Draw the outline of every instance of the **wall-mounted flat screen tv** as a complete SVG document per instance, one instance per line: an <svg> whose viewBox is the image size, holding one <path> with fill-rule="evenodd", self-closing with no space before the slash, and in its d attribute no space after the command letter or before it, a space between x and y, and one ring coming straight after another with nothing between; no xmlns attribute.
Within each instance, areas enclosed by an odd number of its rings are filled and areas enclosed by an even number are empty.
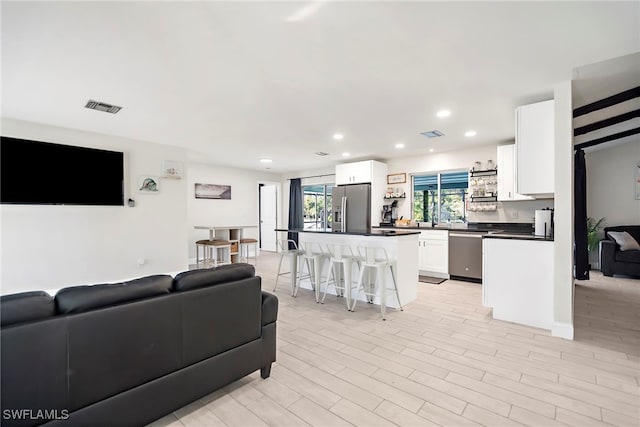
<svg viewBox="0 0 640 427"><path fill-rule="evenodd" d="M50 143L2 136L0 140L0 203L6 204L88 205L117 206L124 206L124 153L120 152Z"/></svg>

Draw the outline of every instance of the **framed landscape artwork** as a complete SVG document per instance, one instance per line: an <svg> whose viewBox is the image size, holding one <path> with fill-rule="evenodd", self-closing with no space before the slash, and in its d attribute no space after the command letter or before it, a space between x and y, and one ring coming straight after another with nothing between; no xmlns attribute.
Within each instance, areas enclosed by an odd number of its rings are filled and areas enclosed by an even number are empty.
<svg viewBox="0 0 640 427"><path fill-rule="evenodd" d="M195 199L231 199L231 185L219 185L211 184L195 183Z"/></svg>

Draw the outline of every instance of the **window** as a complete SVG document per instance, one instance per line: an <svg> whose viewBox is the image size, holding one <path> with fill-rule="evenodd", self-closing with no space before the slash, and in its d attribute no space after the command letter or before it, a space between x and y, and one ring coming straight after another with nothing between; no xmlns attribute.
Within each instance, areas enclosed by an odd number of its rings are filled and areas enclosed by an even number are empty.
<svg viewBox="0 0 640 427"><path fill-rule="evenodd" d="M440 223L447 222L466 222L466 200L468 192L468 171L463 171L413 176L413 221Z"/></svg>
<svg viewBox="0 0 640 427"><path fill-rule="evenodd" d="M303 203L304 225L304 229L316 229L331 228L332 220L332 184L321 184L319 185L310 185L302 187L303 193Z"/></svg>

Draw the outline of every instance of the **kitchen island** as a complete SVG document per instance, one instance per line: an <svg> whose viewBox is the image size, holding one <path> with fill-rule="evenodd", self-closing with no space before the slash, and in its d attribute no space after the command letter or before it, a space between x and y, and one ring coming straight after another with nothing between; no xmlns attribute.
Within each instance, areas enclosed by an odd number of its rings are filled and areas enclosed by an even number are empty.
<svg viewBox="0 0 640 427"><path fill-rule="evenodd" d="M359 248L368 247L377 247L385 249L390 260L396 260L396 274L399 297L403 305L414 301L417 296L418 270L418 254L416 249L420 232L413 230L398 230L374 229L364 232L334 232L329 229L275 229L279 232L297 232L301 245L307 242L319 244L324 251L335 245L349 245L356 255ZM319 271L315 274L322 277L322 292L324 292L324 285L328 272L328 263ZM357 266L353 266L353 271L345 273L345 281L357 280ZM387 307L399 308L396 298L387 298ZM292 258L292 290L294 285L293 281L297 271L297 264ZM312 289L310 281L302 281L300 288ZM387 271L384 279L388 285L392 283L391 273ZM380 304L379 298L377 296L373 303ZM365 295L361 295L359 300L366 301ZM330 287L329 293L335 294L333 287Z"/></svg>

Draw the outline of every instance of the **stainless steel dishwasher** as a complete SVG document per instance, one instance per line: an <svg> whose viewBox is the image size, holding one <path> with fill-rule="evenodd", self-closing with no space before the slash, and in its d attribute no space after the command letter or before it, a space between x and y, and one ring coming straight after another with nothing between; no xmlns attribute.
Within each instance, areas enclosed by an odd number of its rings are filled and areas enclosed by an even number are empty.
<svg viewBox="0 0 640 427"><path fill-rule="evenodd" d="M481 283L482 279L482 236L488 234L485 232L449 232L449 274L452 279L461 279Z"/></svg>

